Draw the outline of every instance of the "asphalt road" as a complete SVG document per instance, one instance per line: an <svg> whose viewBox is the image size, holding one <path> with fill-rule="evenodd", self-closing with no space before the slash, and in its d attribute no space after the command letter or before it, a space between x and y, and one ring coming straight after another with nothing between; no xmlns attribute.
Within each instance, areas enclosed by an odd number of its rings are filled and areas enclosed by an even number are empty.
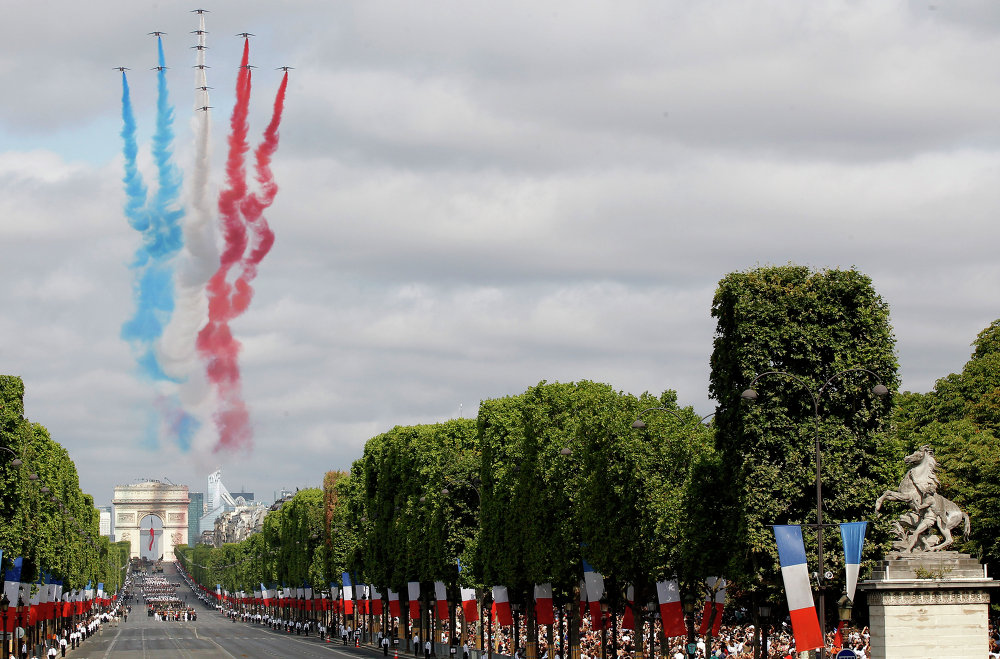
<svg viewBox="0 0 1000 659"><path fill-rule="evenodd" d="M312 635L308 637L274 631L262 625L239 622L234 623L215 610L204 607L171 567L166 569L164 576L180 585L177 591L179 596L186 594L189 602L195 602L199 620L192 622L164 622L147 616L140 598L132 603L132 612L128 622L117 627L106 625L100 634L95 634L78 648L67 652L67 656L76 659L141 659L165 657L185 659L220 658L259 658L290 657L340 659L373 659L382 655L377 649L346 647L339 643L325 643Z"/></svg>

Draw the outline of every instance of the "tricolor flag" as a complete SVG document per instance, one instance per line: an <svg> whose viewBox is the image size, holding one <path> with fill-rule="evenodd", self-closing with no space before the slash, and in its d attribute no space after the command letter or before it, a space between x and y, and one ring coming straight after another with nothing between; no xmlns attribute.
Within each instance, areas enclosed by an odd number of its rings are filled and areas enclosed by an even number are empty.
<svg viewBox="0 0 1000 659"><path fill-rule="evenodd" d="M603 621L600 600L604 593L604 582L603 575L597 572L586 560L582 560L584 572L584 579L586 586L587 597L590 607L592 629L597 630L603 629Z"/></svg>
<svg viewBox="0 0 1000 659"><path fill-rule="evenodd" d="M478 606L475 589L471 588L460 588L463 615L466 623L474 622L479 620L479 615Z"/></svg>
<svg viewBox="0 0 1000 659"><path fill-rule="evenodd" d="M353 599L354 595L353 590L353 586L348 572L343 572L342 577L343 586L342 593L343 597L344 613L347 615L353 615L354 611L354 603Z"/></svg>
<svg viewBox="0 0 1000 659"><path fill-rule="evenodd" d="M6 571L4 587L4 592L11 606L16 606L20 585L23 562L23 557L19 557L14 560L13 567Z"/></svg>
<svg viewBox="0 0 1000 659"><path fill-rule="evenodd" d="M501 626L511 626L513 622L511 606L509 600L508 590L506 586L493 586L493 599L498 621Z"/></svg>
<svg viewBox="0 0 1000 659"><path fill-rule="evenodd" d="M622 629L634 629L634 616L632 610L632 606L634 603L634 587L630 584L626 591L627 604L625 607L623 615Z"/></svg>
<svg viewBox="0 0 1000 659"><path fill-rule="evenodd" d="M391 589L388 589L389 611L390 616L397 619L400 615L399 593Z"/></svg>
<svg viewBox="0 0 1000 659"><path fill-rule="evenodd" d="M383 613L383 601L381 592L373 585L370 592L371 612L374 615L381 616Z"/></svg>
<svg viewBox="0 0 1000 659"><path fill-rule="evenodd" d="M437 612L439 620L449 620L449 615L446 585L441 581L434 582L435 596L437 603Z"/></svg>
<svg viewBox="0 0 1000 659"><path fill-rule="evenodd" d="M554 624L553 596L551 583L537 584L534 586L535 608L537 624L550 625Z"/></svg>
<svg viewBox="0 0 1000 659"><path fill-rule="evenodd" d="M657 591L664 635L668 637L686 636L686 629L678 582L676 579L665 580L657 583Z"/></svg>
<svg viewBox="0 0 1000 659"><path fill-rule="evenodd" d="M708 591L706 595L705 602L699 634L704 636L707 632L710 619L711 620L713 608L716 612L714 621L712 625L712 635L719 635L725 601L726 587L726 581L717 577L709 577L705 580ZM712 595L713 590L715 590L714 598Z"/></svg>
<svg viewBox="0 0 1000 659"><path fill-rule="evenodd" d="M420 582L408 582L409 612L409 616L411 620L420 620L420 615L419 601L420 595Z"/></svg>
<svg viewBox="0 0 1000 659"><path fill-rule="evenodd" d="M801 529L800 525L775 525L774 530L793 632L797 651L802 652L819 648L824 646L815 606L813 601Z"/></svg>
<svg viewBox="0 0 1000 659"><path fill-rule="evenodd" d="M848 599L854 600L866 530L867 522L840 523L840 528L844 547L846 575L846 588Z"/></svg>

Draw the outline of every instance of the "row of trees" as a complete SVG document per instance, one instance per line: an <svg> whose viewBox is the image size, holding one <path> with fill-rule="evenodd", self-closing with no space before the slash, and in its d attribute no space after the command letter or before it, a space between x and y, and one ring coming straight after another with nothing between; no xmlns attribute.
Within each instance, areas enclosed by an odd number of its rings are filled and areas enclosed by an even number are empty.
<svg viewBox="0 0 1000 659"><path fill-rule="evenodd" d="M129 555L128 543L111 543L99 534L99 513L91 496L81 491L76 468L67 451L50 437L45 427L24 418L24 383L19 377L2 375L0 379L0 521L0 543L6 568L15 557L24 557L21 582L35 581L46 575L63 582L66 590L85 587L88 582L104 583L107 592L113 592L122 584Z"/></svg>
<svg viewBox="0 0 1000 659"><path fill-rule="evenodd" d="M634 614L654 597L654 582L676 574L685 593L700 599L706 577L720 575L729 579L729 595L755 613L757 603L783 604L776 548L768 525L816 521L816 441L819 437L825 522L871 520L864 560L868 567L889 547L891 515L875 516L871 505L882 491L897 484L903 473L902 455L915 444L935 439L948 454L944 435L976 438L991 459L949 465L943 489L977 481L1000 460L992 447L995 404L983 403L982 392L997 385L998 328L981 338L961 386L946 378L932 394L875 395L876 384L895 392L899 382L888 308L865 276L855 270L815 272L801 266L784 266L731 274L720 282L711 311L717 322L709 389L717 404L714 420L704 425L692 409L679 407L675 391L634 396L597 382L541 383L520 394L481 402L477 418L395 428L370 439L349 474L329 474L322 493L300 493L260 535L238 546L208 551L198 564L241 565L253 555L283 559L262 558L252 581L232 582L231 591L259 583L339 582L341 571L356 573L361 581L406 594L406 582L421 581L423 598L430 598L433 581L445 581L457 601L456 586L508 585L514 601L528 602L535 583L552 582L559 604L577 600L584 559L605 576L607 602L621 612L627 586L634 586ZM825 565L838 576L826 584L826 595L835 600L843 589L843 557L837 533L824 537ZM997 534L975 535L965 546L993 559ZM806 531L807 552L815 559L816 533ZM996 502L996 493L976 484L976 493ZM757 397L753 403L740 396L753 382ZM221 570L206 583L227 583ZM647 427L632 428L641 415ZM955 424L935 431L936 422Z"/></svg>

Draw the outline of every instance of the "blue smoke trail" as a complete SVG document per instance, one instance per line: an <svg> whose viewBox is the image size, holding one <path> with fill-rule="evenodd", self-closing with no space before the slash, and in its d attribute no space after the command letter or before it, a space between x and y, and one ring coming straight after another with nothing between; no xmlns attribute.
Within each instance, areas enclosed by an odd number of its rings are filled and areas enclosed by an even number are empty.
<svg viewBox="0 0 1000 659"><path fill-rule="evenodd" d="M147 189L137 167L136 125L127 82L124 72L122 106L123 126L121 134L124 144L126 205L125 213L130 226L142 234L142 244L137 250L130 267L133 273L133 296L137 305L133 317L122 325L121 336L132 345L141 374L154 381L175 381L165 373L156 352L156 342L161 337L174 309L174 258L182 248L183 234L180 224L185 212L176 205L181 189L181 175L171 161L173 110L168 100L162 40L158 38L158 83L157 116L152 152L158 172L158 188L152 199L148 199ZM198 421L193 419L168 420L170 427L182 429L177 433L182 449L187 450ZM156 423L151 419L145 444L155 446ZM169 407L180 408L179 402Z"/></svg>
<svg viewBox="0 0 1000 659"><path fill-rule="evenodd" d="M173 109L168 100L162 39L158 38L158 93L156 129L153 140L153 155L158 171L158 188L153 198L146 204L146 190L135 167L135 125L130 103L123 96L123 116L125 123L122 134L125 139L127 214L130 225L142 232L143 244L137 251L131 267L134 273L133 293L136 303L135 315L122 326L122 337L131 343L139 355L137 359L141 373L155 381L172 380L164 372L155 350L155 343L160 338L174 308L173 258L182 248L182 233L180 221L185 212L176 206L181 187L181 175L171 161Z"/></svg>

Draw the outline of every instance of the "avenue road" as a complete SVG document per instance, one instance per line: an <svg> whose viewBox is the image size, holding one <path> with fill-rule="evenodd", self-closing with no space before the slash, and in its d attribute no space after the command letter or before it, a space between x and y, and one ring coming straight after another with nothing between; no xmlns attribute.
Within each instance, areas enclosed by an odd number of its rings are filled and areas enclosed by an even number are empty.
<svg viewBox="0 0 1000 659"><path fill-rule="evenodd" d="M371 648L355 648L336 643L324 643L316 636L305 637L272 630L265 626L252 623L233 622L218 611L203 604L176 573L172 565L164 565L164 576L170 581L179 584L177 591L179 598L186 594L188 602L193 602L198 615L197 621L177 622L158 621L146 615L140 595L131 602L132 610L127 623L121 623L117 627L106 624L101 632L93 635L74 650L69 650L65 656L75 659L153 659L164 657L187 659L227 658L240 659L286 658L291 657L339 659L373 659L381 656L382 652Z"/></svg>

